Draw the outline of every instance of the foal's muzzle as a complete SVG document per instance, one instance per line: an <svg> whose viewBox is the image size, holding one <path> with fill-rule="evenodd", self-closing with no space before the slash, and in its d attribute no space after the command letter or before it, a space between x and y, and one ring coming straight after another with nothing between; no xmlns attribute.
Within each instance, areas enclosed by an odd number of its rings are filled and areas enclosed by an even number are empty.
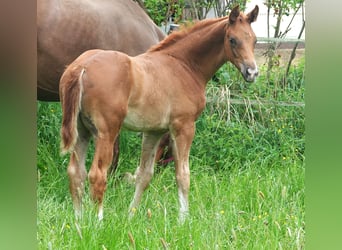
<svg viewBox="0 0 342 250"><path fill-rule="evenodd" d="M241 72L244 78L247 82L254 82L259 73L256 65L252 66L242 65L241 70Z"/></svg>

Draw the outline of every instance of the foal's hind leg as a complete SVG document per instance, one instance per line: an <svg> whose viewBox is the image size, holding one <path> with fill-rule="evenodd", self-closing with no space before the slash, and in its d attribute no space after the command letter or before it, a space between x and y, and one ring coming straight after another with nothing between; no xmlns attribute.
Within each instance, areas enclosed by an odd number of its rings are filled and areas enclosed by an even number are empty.
<svg viewBox="0 0 342 250"><path fill-rule="evenodd" d="M98 207L98 217L101 221L103 218L103 200L107 182L107 173L108 169L111 164L113 156L113 148L114 142L118 132L118 129L113 132L103 133L99 133L96 138L95 149L95 153L91 168L88 175L89 179L90 185L91 198L97 203Z"/></svg>
<svg viewBox="0 0 342 250"><path fill-rule="evenodd" d="M137 207L140 202L143 192L148 186L153 175L154 169L155 157L159 142L161 138L162 134L156 133L149 133L145 132L143 135L142 150L141 156L140 165L136 172L136 187L134 197L130 205L129 210L129 216L133 216L135 211Z"/></svg>
<svg viewBox="0 0 342 250"><path fill-rule="evenodd" d="M69 187L73 202L76 217L80 217L81 215L82 198L84 191L84 183L87 175L86 171L85 162L88 144L89 143L90 135L84 128L82 124L79 124L78 131L79 137L78 135L77 141L75 145L74 150L71 155L70 160L67 171L69 178Z"/></svg>

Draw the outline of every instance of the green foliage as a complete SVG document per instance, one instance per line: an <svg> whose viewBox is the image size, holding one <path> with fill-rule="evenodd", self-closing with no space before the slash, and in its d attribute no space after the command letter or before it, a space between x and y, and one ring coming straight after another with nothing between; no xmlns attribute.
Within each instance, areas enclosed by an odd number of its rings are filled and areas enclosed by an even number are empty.
<svg viewBox="0 0 342 250"><path fill-rule="evenodd" d="M228 1L223 5L221 1L215 0L202 0L194 1L190 2L185 0L145 0L144 4L148 14L155 23L160 26L168 22L171 17L176 24L185 20L198 20L205 19L210 10L210 9L214 9L216 14L218 17L227 15L230 9L231 9L237 5L239 5L241 10L244 11L246 6L246 0L240 0Z"/></svg>
<svg viewBox="0 0 342 250"><path fill-rule="evenodd" d="M289 16L291 10L294 10L304 3L304 0L268 0L266 1L265 2L265 6L266 5L274 10L274 16L280 15L284 15Z"/></svg>
<svg viewBox="0 0 342 250"><path fill-rule="evenodd" d="M37 133L38 131L37 168L39 175L37 187L37 238L39 249L163 249L165 244L170 249L304 249L304 171L304 155L305 143L304 110L303 106L283 106L276 102L304 102L304 61L292 68L286 81L286 88L278 87L282 78L275 73L271 73L272 85L265 80L265 67L260 67L260 76L255 83L245 83L239 72L227 64L220 69L207 88L207 107L196 124L196 133L191 150L190 162L191 168L190 217L183 226L177 223L178 212L177 189L175 181L173 163L159 170L155 175L150 186L146 191L136 215L131 221L127 219L127 210L135 189L120 178L125 171L133 172L139 163L141 137L140 133L122 131L120 141L121 151L118 171L116 177L108 179L108 186L105 198L105 219L101 222L97 222L95 208L87 194L84 200L84 212L82 220L75 221L68 186L66 167L68 163L68 157L59 155L61 111L59 103L38 103ZM94 153L91 145L86 164L89 168ZM228 103L231 98L246 100L244 103Z"/></svg>
<svg viewBox="0 0 342 250"><path fill-rule="evenodd" d="M143 2L147 11L147 12L151 18L157 25L161 26L161 25L166 23L171 17L175 20L176 23L181 19L184 6L184 0L177 1L173 0L147 0Z"/></svg>

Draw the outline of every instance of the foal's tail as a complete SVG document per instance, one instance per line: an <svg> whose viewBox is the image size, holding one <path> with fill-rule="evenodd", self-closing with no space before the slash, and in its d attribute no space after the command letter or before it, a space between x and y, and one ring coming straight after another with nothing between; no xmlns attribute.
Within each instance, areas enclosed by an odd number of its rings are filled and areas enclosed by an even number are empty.
<svg viewBox="0 0 342 250"><path fill-rule="evenodd" d="M72 151L76 143L78 137L78 133L77 126L78 118L81 106L82 90L82 77L85 70L84 68L70 68L71 64L65 71L61 78L59 91L60 93L60 99L62 107L62 116L61 139L61 153L65 154Z"/></svg>

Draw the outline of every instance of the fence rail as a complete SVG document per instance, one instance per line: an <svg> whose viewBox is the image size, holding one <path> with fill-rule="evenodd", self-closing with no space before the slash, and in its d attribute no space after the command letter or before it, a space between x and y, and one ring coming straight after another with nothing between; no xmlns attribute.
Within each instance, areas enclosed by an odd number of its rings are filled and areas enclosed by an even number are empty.
<svg viewBox="0 0 342 250"><path fill-rule="evenodd" d="M222 99L224 98L208 98L207 101L207 103L215 103L213 102L220 103L224 103L242 105L247 105L245 104L252 105L260 105L264 106L269 105L278 106L297 107L305 107L305 103L304 102L300 102L280 101L274 101L260 100L240 99L231 99L229 98L225 100Z"/></svg>
<svg viewBox="0 0 342 250"><path fill-rule="evenodd" d="M301 43L305 43L305 39L289 38L273 38L261 37L257 37L257 39L258 43L263 42L271 42L288 43L294 43L298 42Z"/></svg>

